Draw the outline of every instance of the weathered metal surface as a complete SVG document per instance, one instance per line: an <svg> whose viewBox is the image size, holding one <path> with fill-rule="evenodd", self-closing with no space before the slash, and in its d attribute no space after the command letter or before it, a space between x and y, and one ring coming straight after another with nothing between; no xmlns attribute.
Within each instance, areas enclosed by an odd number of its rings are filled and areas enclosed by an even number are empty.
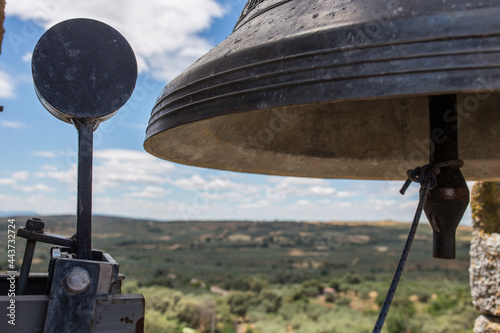
<svg viewBox="0 0 500 333"><path fill-rule="evenodd" d="M110 118L130 97L134 89L137 76L137 63L133 52L129 44L121 34L111 27L101 22L89 19L73 19L59 23L48 30L39 40L33 52L32 68L35 90L41 102L49 112L61 120L71 123L72 118L92 120L104 120Z"/></svg>
<svg viewBox="0 0 500 333"><path fill-rule="evenodd" d="M28 281L28 287L26 291L26 295L40 295L47 294L46 290L48 278L48 273L30 273ZM0 295L7 295L10 287L10 282L6 279L10 277L10 274L4 273L0 273ZM124 278L124 275L120 273L115 281L111 285L111 290L108 292L111 294L120 294L121 290L122 282ZM15 274L16 285L19 278L19 274ZM114 266L118 270L118 265Z"/></svg>
<svg viewBox="0 0 500 333"><path fill-rule="evenodd" d="M27 242L23 258L22 265L17 286L17 295L25 295L32 261L36 244L36 241L27 239ZM41 219L37 217L32 218L28 219L25 225L27 230L31 232L40 233L38 234L44 233L44 229L45 223Z"/></svg>
<svg viewBox="0 0 500 333"><path fill-rule="evenodd" d="M298 0L289 1L266 0L249 2L232 34L166 86L154 107L146 134L145 149L155 156L180 163L212 168L256 173L329 178L381 179L405 179L407 170L427 163L429 142L428 95L458 93L459 152L466 164L462 171L467 179L500 179L500 136L497 132L500 116L497 111L500 104L500 48L500 2L492 0L477 2L467 0L448 1L430 0L417 2L377 0L342 1Z"/></svg>
<svg viewBox="0 0 500 333"><path fill-rule="evenodd" d="M68 332L89 332L96 299L97 289L97 282L99 279L100 269L99 265L90 261L82 261L78 262L68 259L59 259L56 263L53 277L49 303L46 315L45 328L45 332L49 333ZM87 270L89 277L89 284L86 290L80 293L73 293L67 286L66 280L68 275L76 267Z"/></svg>
<svg viewBox="0 0 500 333"><path fill-rule="evenodd" d="M457 161L454 165L442 167L436 177L436 185L429 192L424 209L427 217L433 228L433 256L442 259L455 259L455 238L456 230L464 214L469 202L469 191L465 179L460 170L463 162L458 163L458 144L457 97L453 95L440 95L430 97L429 107L430 111L430 135L431 139L430 152L430 164L434 165L445 162Z"/></svg>
<svg viewBox="0 0 500 333"><path fill-rule="evenodd" d="M96 301L95 315L94 315L91 328L93 332L140 333L144 332L145 302L143 295L133 294L128 295L111 295L98 297Z"/></svg>
<svg viewBox="0 0 500 333"><path fill-rule="evenodd" d="M91 254L92 218L92 186L93 154L93 132L96 122L94 121L86 121L79 119L73 119L73 122L78 131L78 157L77 180L77 258L82 259L90 259Z"/></svg>
<svg viewBox="0 0 500 333"><path fill-rule="evenodd" d="M95 304L97 295L105 295L109 294L112 288L112 284L118 279L118 271L112 267L117 263L112 263L97 261L61 258L56 260L53 275L51 282L50 298L45 325L45 332L89 332L94 312Z"/></svg>
<svg viewBox="0 0 500 333"><path fill-rule="evenodd" d="M47 273L30 273L29 275L27 287L25 295L38 295L45 294L47 282ZM0 273L0 295L7 295L9 291L10 287L10 281L6 280L12 275L7 273ZM19 274L14 274L16 283L16 286L19 278Z"/></svg>
<svg viewBox="0 0 500 333"><path fill-rule="evenodd" d="M74 239L58 235L45 232L41 233L29 230L21 227L17 232L17 236L30 240L56 245L63 246L71 248L74 247L76 248L76 243Z"/></svg>
<svg viewBox="0 0 500 333"><path fill-rule="evenodd" d="M120 294L116 295L102 295L96 297L95 313L92 320L91 329L91 333L114 333L131 332L140 333L144 332L144 298L142 295L130 294ZM0 321L0 332L27 332L34 333L43 331L49 299L49 295L16 296L16 309L17 317L15 326L9 325L6 320ZM0 305L2 318L7 318L7 308L10 299L6 296L0 296Z"/></svg>
<svg viewBox="0 0 500 333"><path fill-rule="evenodd" d="M45 316L47 312L49 297L48 295L26 295L24 296L16 296L15 301L15 326L8 323L7 319L9 311L7 308L10 304L10 297L6 296L0 296L0 307L1 311L0 314L4 320L0 320L0 332L18 333L16 332L23 333L27 332L34 333L40 333L44 332Z"/></svg>
<svg viewBox="0 0 500 333"><path fill-rule="evenodd" d="M22 265L19 279L17 287L17 295L25 295L26 293L27 286L29 275L30 270L36 244L35 241L28 240L26 246L25 251L23 257Z"/></svg>

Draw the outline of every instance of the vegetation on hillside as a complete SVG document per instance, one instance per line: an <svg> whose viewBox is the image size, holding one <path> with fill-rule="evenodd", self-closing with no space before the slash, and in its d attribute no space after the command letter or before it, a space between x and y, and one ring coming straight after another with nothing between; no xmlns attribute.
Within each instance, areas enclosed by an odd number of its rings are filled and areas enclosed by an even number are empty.
<svg viewBox="0 0 500 333"><path fill-rule="evenodd" d="M109 217L95 217L93 225L93 246L111 254L120 265L120 271L126 275L124 293L143 293L146 298L146 332L187 332L290 333L371 332L407 235L409 224L392 222L370 223L322 223L226 221L220 222L169 222L165 223ZM470 228L459 228L457 235L457 260L445 261L431 258L432 248L432 230L423 222L419 228L405 272L383 332L470 332L477 314L471 304L468 279ZM74 232L76 224L74 217L57 216L44 218L47 224L46 231L69 236ZM46 271L49 249L48 245L38 243L32 271ZM0 263L0 268L6 268L6 263Z"/></svg>

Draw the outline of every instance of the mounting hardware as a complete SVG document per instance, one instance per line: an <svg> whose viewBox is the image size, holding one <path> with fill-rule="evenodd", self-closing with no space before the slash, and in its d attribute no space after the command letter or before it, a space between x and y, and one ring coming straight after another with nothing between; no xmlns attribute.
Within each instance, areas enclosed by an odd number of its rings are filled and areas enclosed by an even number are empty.
<svg viewBox="0 0 500 333"><path fill-rule="evenodd" d="M63 281L64 286L66 291L71 294L79 294L85 291L89 287L90 283L90 276L87 270L83 268L79 267L74 267L65 277Z"/></svg>
<svg viewBox="0 0 500 333"><path fill-rule="evenodd" d="M28 219L25 225L25 226L27 230L39 233L43 233L44 231L45 223L38 217L33 217L29 219Z"/></svg>

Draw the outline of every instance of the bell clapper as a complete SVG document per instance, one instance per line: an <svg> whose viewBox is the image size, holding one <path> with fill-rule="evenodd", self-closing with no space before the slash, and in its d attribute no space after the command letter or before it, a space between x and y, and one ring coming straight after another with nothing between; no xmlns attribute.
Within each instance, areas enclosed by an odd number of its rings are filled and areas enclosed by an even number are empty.
<svg viewBox="0 0 500 333"><path fill-rule="evenodd" d="M443 259L455 259L455 233L469 203L469 190L460 168L464 162L455 162L441 168L437 176L437 185L429 193L424 209L433 229L433 257ZM431 142L430 151L430 164L435 165L450 161L458 161L458 140L457 95L441 95L429 97L430 135Z"/></svg>
<svg viewBox="0 0 500 333"><path fill-rule="evenodd" d="M420 219L423 209L426 214L433 230L433 257L447 259L455 259L455 232L469 202L469 190L460 169L464 162L458 158L458 126L456 114L456 95L430 96L429 106L430 116L430 134L431 138L430 155L430 164L406 172L408 177L400 192L403 196L411 183L416 181L421 185L419 197L419 202L406 243L387 295L372 333L380 333L388 313L406 262Z"/></svg>

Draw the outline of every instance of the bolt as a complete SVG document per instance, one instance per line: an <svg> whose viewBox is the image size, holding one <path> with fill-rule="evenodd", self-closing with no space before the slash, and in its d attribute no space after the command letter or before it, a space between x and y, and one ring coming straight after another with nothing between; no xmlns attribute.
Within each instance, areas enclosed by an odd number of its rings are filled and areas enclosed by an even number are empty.
<svg viewBox="0 0 500 333"><path fill-rule="evenodd" d="M25 226L27 230L32 231L38 233L43 233L44 231L45 223L38 217L33 217L29 219L28 219Z"/></svg>
<svg viewBox="0 0 500 333"><path fill-rule="evenodd" d="M90 283L90 276L87 270L81 267L75 267L65 276L64 281L66 291L72 294L79 294L85 291L89 287Z"/></svg>

